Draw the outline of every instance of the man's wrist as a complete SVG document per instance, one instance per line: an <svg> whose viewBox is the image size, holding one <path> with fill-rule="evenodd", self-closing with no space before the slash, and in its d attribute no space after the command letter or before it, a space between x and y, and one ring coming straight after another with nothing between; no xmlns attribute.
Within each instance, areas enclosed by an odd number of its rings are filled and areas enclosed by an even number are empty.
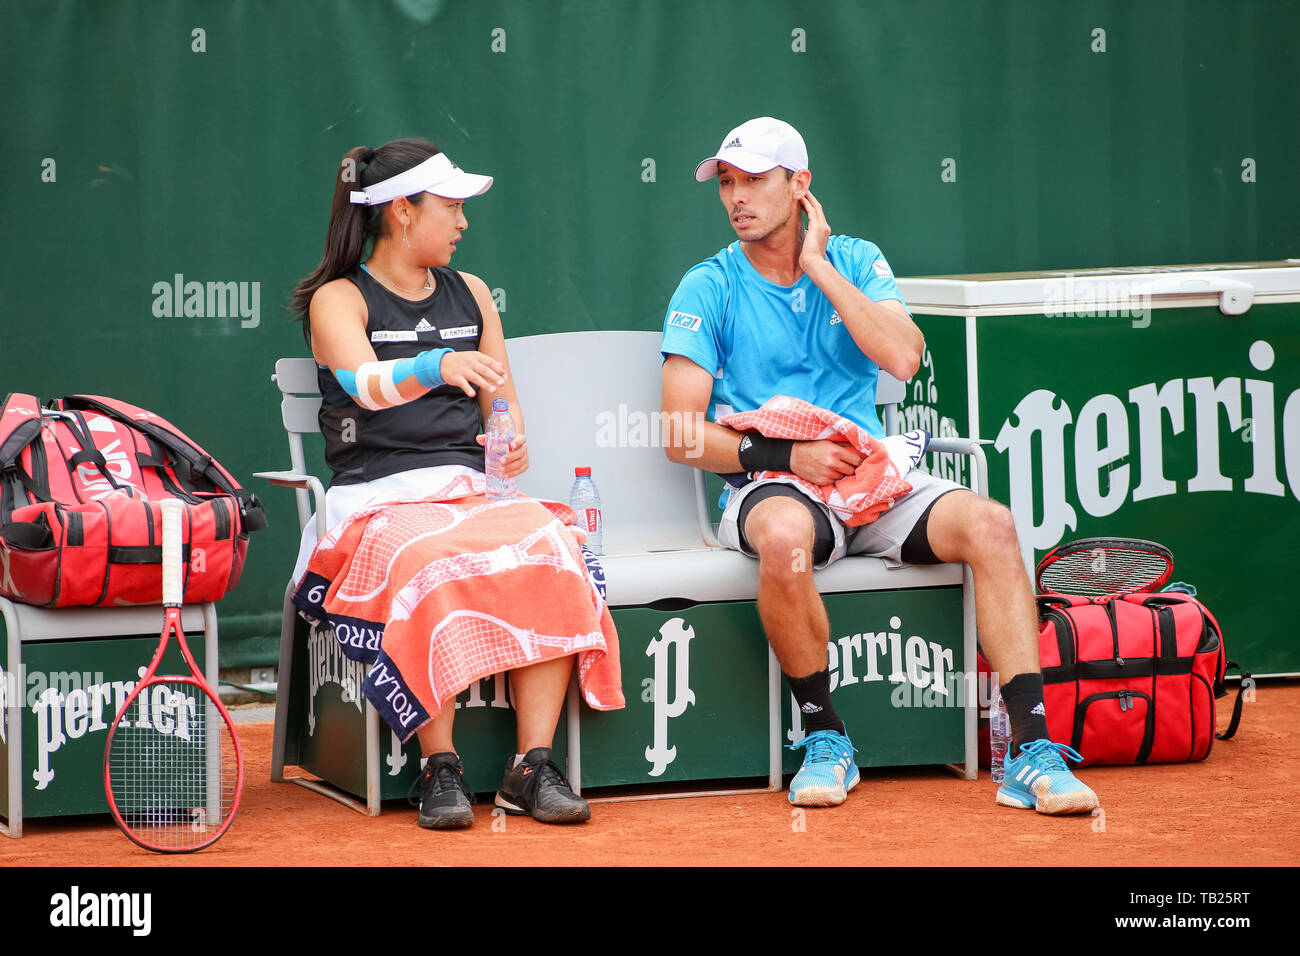
<svg viewBox="0 0 1300 956"><path fill-rule="evenodd" d="M830 281L842 277L838 271L830 261L824 257L820 257L805 264L800 263L803 270L816 285L825 293L826 289L822 287L824 282Z"/></svg>
<svg viewBox="0 0 1300 956"><path fill-rule="evenodd" d="M746 472L770 471L789 472L792 451L794 443L794 439L780 439L767 437L755 432L748 432L742 436L738 450L738 455L741 466Z"/></svg>

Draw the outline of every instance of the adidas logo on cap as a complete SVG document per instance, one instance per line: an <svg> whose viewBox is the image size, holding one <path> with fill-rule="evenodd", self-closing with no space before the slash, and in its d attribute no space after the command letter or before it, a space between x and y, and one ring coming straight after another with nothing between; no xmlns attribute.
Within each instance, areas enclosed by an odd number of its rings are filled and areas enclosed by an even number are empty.
<svg viewBox="0 0 1300 956"><path fill-rule="evenodd" d="M717 176L719 163L733 164L749 173L762 173L780 166L795 173L808 168L807 149L800 134L789 124L771 117L756 117L727 132L717 152L696 166L695 177L699 183Z"/></svg>

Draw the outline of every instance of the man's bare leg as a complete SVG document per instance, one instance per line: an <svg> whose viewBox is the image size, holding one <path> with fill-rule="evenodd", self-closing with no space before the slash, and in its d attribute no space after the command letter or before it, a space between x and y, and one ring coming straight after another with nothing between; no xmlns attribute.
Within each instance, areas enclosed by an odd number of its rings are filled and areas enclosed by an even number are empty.
<svg viewBox="0 0 1300 956"><path fill-rule="evenodd" d="M826 644L829 637L829 625L823 602L812 578L814 535L813 517L804 505L788 497L771 497L757 504L748 515L744 528L747 541L759 558L758 611L766 633L784 673L793 677L804 677L828 668Z"/></svg>
<svg viewBox="0 0 1300 956"><path fill-rule="evenodd" d="M1008 777L998 792L999 804L1034 808L1043 813L1058 814L1090 811L1099 804L1095 794L1070 774L1059 747L1049 744L1039 663L1037 610L1030 582L1022 564L1018 540L1010 511L1005 506L968 491L955 491L940 498L931 509L926 530L931 548L942 561L968 563L974 576L977 626L983 651L999 680L1012 724L1013 741L1008 763Z"/></svg>
<svg viewBox="0 0 1300 956"><path fill-rule="evenodd" d="M955 491L939 499L931 510L927 530L932 551L943 561L970 565L975 581L976 610L981 646L994 672L1008 679L1021 673L1039 673L1037 610L1031 586L1022 564L1018 539L1010 511L1000 504L971 492Z"/></svg>
<svg viewBox="0 0 1300 956"><path fill-rule="evenodd" d="M762 624L791 690L802 711L806 730L804 764L791 782L790 803L802 806L831 806L841 804L860 778L843 724L831 705L827 653L829 624L825 608L812 576L815 529L812 514L804 504L790 497L768 497L754 506L745 520L744 534L759 560L758 610Z"/></svg>

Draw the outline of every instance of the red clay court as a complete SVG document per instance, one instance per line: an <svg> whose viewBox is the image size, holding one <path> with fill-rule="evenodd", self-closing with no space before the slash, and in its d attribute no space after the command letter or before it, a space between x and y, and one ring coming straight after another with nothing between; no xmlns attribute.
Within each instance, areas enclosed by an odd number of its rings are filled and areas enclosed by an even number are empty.
<svg viewBox="0 0 1300 956"><path fill-rule="evenodd" d="M381 816L370 819L300 787L269 782L271 723L239 724L248 768L241 812L230 832L214 847L192 855L162 856L134 847L107 818L27 819L22 840L0 839L0 861L5 867L188 866L796 866L963 866L1254 867L1293 866L1300 862L1300 774L1300 680L1262 682L1245 710L1236 739L1216 742L1208 761L1193 764L1085 768L1079 775L1099 793L1105 816L1052 818L996 807L988 778L967 782L944 768L871 769L841 808L806 811L801 820L783 793L595 803L591 823L575 827L550 827L522 817L493 816L490 796L477 805L475 827L464 831L424 831L415 826L415 811L399 801L387 803ZM1220 729L1227 724L1237 686L1217 704ZM465 754L466 760L498 760L497 755Z"/></svg>

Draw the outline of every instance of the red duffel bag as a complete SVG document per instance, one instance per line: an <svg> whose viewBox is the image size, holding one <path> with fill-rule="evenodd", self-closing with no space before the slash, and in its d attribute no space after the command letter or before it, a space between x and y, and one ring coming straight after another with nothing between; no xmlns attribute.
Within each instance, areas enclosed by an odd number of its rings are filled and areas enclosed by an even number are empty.
<svg viewBox="0 0 1300 956"><path fill-rule="evenodd" d="M161 603L161 500L174 497L185 503L184 554L187 562L184 595L186 602L217 601L236 585L243 568L249 533L267 524L261 504L199 446L159 415L106 397L79 395L54 401L44 409L33 395L9 394L0 414L0 595L25 603L49 607Z"/></svg>
<svg viewBox="0 0 1300 956"><path fill-rule="evenodd" d="M1220 627L1209 610L1191 595L1172 591L1091 597L1040 595L1040 659L1049 732L1053 741L1067 744L1084 757L1083 764L1129 764L1196 761L1208 757L1215 735L1215 701L1226 693L1224 677L1229 664ZM1241 697L1239 692L1231 724L1220 739L1234 735L1240 715Z"/></svg>

